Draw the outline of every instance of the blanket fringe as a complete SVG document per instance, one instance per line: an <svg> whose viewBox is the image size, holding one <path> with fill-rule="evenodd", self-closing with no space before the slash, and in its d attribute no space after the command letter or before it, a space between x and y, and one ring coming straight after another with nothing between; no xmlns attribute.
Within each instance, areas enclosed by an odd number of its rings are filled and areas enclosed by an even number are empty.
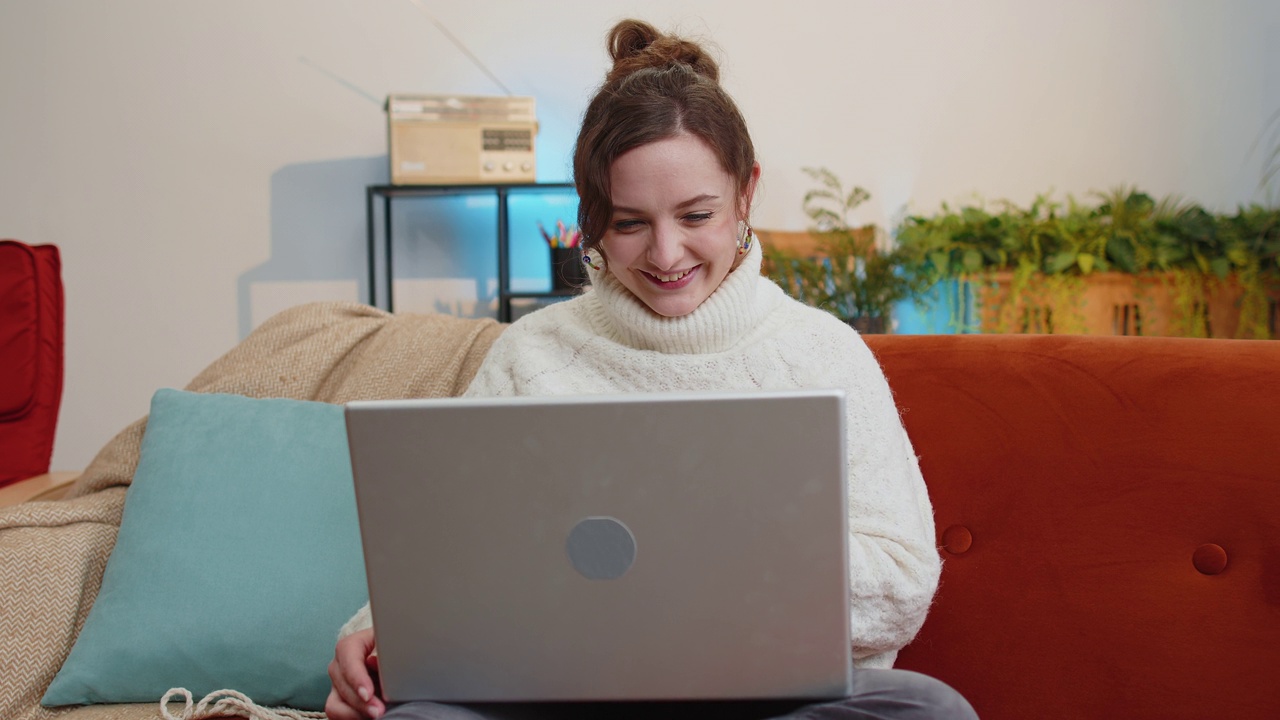
<svg viewBox="0 0 1280 720"><path fill-rule="evenodd" d="M256 705L248 696L233 690L225 689L212 692L207 695L197 704L193 705L193 697L191 692L184 688L171 688L159 702L164 720L201 720L231 716L236 716L258 720L304 720L319 719L323 720L326 716L323 712L303 711L283 707L269 708ZM175 716L169 712L168 705L172 698L180 694L184 699L184 708L181 715Z"/></svg>

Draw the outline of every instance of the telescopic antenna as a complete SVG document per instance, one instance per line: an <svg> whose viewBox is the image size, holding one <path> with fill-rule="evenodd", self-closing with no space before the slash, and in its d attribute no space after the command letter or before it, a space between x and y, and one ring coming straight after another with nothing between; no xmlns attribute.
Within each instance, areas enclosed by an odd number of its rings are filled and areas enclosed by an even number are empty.
<svg viewBox="0 0 1280 720"><path fill-rule="evenodd" d="M414 5L418 7L438 29L484 73L509 96L513 94L500 79L483 64L477 56L473 53L457 38L436 18L427 10L420 0L408 0Z"/></svg>

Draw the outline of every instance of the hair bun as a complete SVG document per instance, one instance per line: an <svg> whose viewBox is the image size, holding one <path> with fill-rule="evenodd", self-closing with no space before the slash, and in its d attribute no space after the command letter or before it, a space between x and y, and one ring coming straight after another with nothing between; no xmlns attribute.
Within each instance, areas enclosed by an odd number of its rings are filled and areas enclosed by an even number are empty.
<svg viewBox="0 0 1280 720"><path fill-rule="evenodd" d="M719 78L719 66L699 44L661 33L651 25L639 20L629 19L619 22L609 33L607 45L614 64L606 79L606 83L612 84L637 71L648 68L661 68L676 64L687 65L699 74L717 82Z"/></svg>

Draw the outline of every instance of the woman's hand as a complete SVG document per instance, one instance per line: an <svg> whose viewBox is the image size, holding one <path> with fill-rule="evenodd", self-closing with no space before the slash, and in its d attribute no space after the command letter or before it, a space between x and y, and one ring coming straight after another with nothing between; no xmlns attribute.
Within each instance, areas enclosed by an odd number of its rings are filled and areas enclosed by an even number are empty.
<svg viewBox="0 0 1280 720"><path fill-rule="evenodd" d="M339 640L336 647L334 659L327 670L333 685L325 706L325 712L330 720L362 720L381 717L387 708L378 693L374 677L377 672L374 631L366 629L351 634Z"/></svg>

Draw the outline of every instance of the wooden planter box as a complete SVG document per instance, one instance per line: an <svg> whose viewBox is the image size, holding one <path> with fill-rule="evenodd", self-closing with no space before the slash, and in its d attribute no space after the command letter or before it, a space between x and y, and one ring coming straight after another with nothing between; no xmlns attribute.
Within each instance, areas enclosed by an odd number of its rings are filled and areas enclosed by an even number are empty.
<svg viewBox="0 0 1280 720"><path fill-rule="evenodd" d="M1109 272L1078 276L1035 276L1014 296L1012 272L1002 272L980 280L971 280L982 332L992 332L1233 338L1255 335L1239 327L1243 290L1234 278L1222 281L1193 278L1182 281L1204 283L1188 294L1178 288L1179 278L1174 273L1137 275ZM1272 292L1261 312L1265 313L1269 338L1280 337L1277 316L1280 292Z"/></svg>

